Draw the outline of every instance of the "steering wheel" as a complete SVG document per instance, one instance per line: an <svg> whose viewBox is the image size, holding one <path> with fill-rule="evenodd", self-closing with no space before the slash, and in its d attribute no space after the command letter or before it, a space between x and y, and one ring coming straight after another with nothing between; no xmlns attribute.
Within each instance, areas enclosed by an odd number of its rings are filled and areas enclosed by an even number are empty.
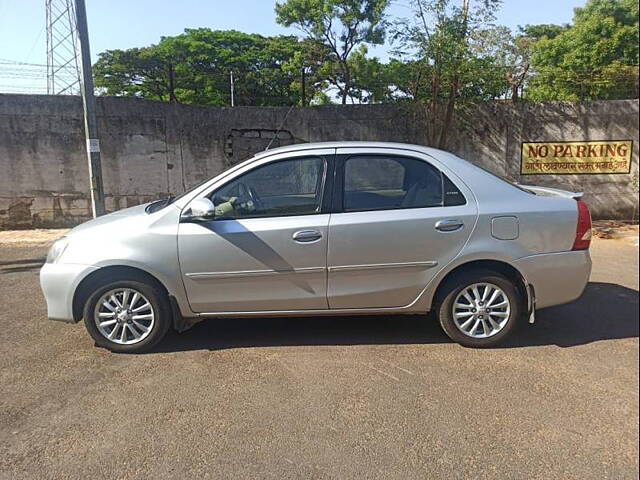
<svg viewBox="0 0 640 480"><path fill-rule="evenodd" d="M263 205L262 202L253 188L248 186L241 182L238 185L238 191L241 198L248 199L253 203L254 209L262 209Z"/></svg>

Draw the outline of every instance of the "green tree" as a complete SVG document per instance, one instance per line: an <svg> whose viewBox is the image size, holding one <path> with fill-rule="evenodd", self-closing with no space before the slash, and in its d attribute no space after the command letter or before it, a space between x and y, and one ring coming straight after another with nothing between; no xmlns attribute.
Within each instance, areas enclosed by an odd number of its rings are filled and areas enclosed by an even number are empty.
<svg viewBox="0 0 640 480"><path fill-rule="evenodd" d="M522 35L527 37L534 41L544 38L554 38L570 28L570 25L566 24L562 25L548 24L538 24L536 25L527 25L524 27L520 27L520 31Z"/></svg>
<svg viewBox="0 0 640 480"><path fill-rule="evenodd" d="M533 100L580 100L634 98L638 98L638 65L639 61L638 2L634 0L589 0L583 8L575 8L572 24L559 30L547 29L533 45L532 66L535 73L526 91L527 98Z"/></svg>
<svg viewBox="0 0 640 480"><path fill-rule="evenodd" d="M210 105L230 105L230 76L233 71L235 82L235 105L287 105L298 104L301 100L301 65L305 65L311 78L311 89L317 83L314 76L318 68L318 62L311 59L307 61L307 47L294 36L267 37L235 31L213 31L207 28L186 29L183 34L172 37L163 37L157 45L136 49L103 51L94 67L96 85L109 95L121 95L184 103Z"/></svg>
<svg viewBox="0 0 640 480"><path fill-rule="evenodd" d="M310 104L328 104L332 103L330 98L326 93L328 86L327 76L323 72L325 68L326 58L331 54L324 45L312 39L303 39L300 43L300 47L289 61L283 65L283 69L291 75L294 80L290 87L300 99L299 106L307 106Z"/></svg>
<svg viewBox="0 0 640 480"><path fill-rule="evenodd" d="M170 86L169 81L170 74L169 65L161 55L156 47L146 47L144 48L133 48L125 50L108 50L99 54L99 59L93 67L96 87L106 95L121 96L132 96L157 100L169 101Z"/></svg>
<svg viewBox="0 0 640 480"><path fill-rule="evenodd" d="M472 47L478 57L492 59L492 63L487 66L491 69L483 73L482 78L491 79L493 85L500 90L504 90L503 95L515 102L521 98L524 87L531 75L531 52L535 37L530 36L522 27L515 36L508 27L502 26L495 26L476 32L476 45Z"/></svg>
<svg viewBox="0 0 640 480"><path fill-rule="evenodd" d="M412 88L417 94L416 100L424 100L431 121L427 133L430 144L446 149L448 135L456 110L474 101L491 99L504 93L505 77L496 60L479 41L483 30L491 27L495 12L500 4L500 0L411 0L414 19L401 21L396 25L394 39L399 46L395 51L399 56L413 58L413 76L420 81Z"/></svg>
<svg viewBox="0 0 640 480"><path fill-rule="evenodd" d="M352 87L349 92L349 97L353 103L378 103L389 101L391 82L387 75L386 65L380 62L377 58L368 56L368 51L365 45L362 45L353 51L348 60L349 69L351 73Z"/></svg>
<svg viewBox="0 0 640 480"><path fill-rule="evenodd" d="M337 90L343 104L347 104L347 99L352 95L359 95L355 90L352 65L349 61L349 57L356 48L363 44L383 44L385 32L385 23L384 12L390 0L285 0L277 3L275 9L278 23L287 26L295 25L311 39L323 45L329 53L323 66L322 71L330 85Z"/></svg>

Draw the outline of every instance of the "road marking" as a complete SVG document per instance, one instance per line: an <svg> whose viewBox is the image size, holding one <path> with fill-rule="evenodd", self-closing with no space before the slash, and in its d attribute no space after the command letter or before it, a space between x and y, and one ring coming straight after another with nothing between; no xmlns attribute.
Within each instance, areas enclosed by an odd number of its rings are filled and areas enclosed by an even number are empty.
<svg viewBox="0 0 640 480"><path fill-rule="evenodd" d="M385 360L381 360L381 361L390 365L410 375L415 375L414 373L404 368L392 363Z"/></svg>
<svg viewBox="0 0 640 480"><path fill-rule="evenodd" d="M392 379L398 382L400 381L400 379L394 376L376 368L370 365L367 365L369 368L375 371Z"/></svg>

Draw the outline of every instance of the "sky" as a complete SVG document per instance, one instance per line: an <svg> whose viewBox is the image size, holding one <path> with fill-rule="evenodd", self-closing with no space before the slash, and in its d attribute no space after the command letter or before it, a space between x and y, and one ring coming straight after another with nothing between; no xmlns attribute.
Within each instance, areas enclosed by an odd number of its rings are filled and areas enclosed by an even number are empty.
<svg viewBox="0 0 640 480"><path fill-rule="evenodd" d="M295 28L284 28L275 23L274 0L86 0L92 59L96 59L98 53L108 49L121 49L143 46L158 42L159 37L179 34L186 28L207 27L214 29L232 29L265 35L288 34L300 34ZM6 73L2 76L2 69L8 70L5 60L46 65L45 0L0 0L0 92L11 91L12 86L24 87L25 93L45 93L35 91L46 88L45 78L20 79ZM515 29L520 25L546 23L569 23L573 16L573 8L585 5L585 0L504 0L497 19L496 23ZM393 17L406 17L410 15L409 0L393 0L388 14ZM369 49L372 54L384 59L388 58L387 47Z"/></svg>

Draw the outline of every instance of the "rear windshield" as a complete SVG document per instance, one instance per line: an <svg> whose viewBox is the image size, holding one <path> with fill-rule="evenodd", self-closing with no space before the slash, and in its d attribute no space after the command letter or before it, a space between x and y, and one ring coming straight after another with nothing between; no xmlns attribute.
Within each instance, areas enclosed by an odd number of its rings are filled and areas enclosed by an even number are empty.
<svg viewBox="0 0 640 480"><path fill-rule="evenodd" d="M480 165L474 163L473 165L479 168L490 175L503 181L516 188L521 191L525 192L532 195L536 195L536 193L520 185L515 181L502 176L495 173L487 169Z"/></svg>

